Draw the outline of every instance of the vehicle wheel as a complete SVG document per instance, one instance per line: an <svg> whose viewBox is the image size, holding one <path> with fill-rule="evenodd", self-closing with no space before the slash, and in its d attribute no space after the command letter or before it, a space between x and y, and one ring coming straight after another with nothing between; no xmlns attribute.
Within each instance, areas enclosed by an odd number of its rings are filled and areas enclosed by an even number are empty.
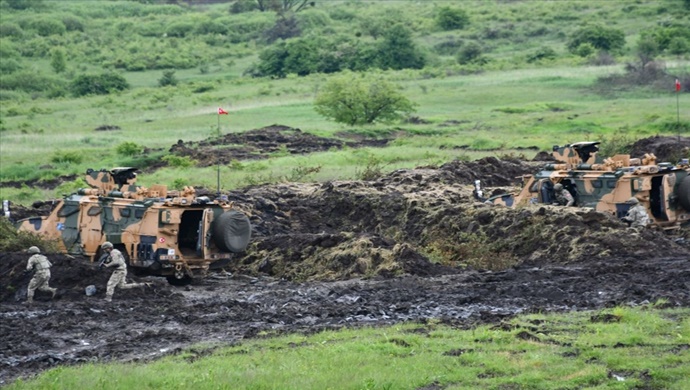
<svg viewBox="0 0 690 390"><path fill-rule="evenodd" d="M185 275L183 278L179 279L174 276L167 276L166 278L169 284L175 286L185 286L191 284L193 279L189 275Z"/></svg>
<svg viewBox="0 0 690 390"><path fill-rule="evenodd" d="M690 212L690 175L687 175L681 182L678 188L677 195L679 201L681 205L686 211Z"/></svg>
<svg viewBox="0 0 690 390"><path fill-rule="evenodd" d="M221 250L237 253L245 250L251 237L251 225L247 216L239 211L229 211L220 215L213 221L212 230L213 239L216 244Z"/></svg>

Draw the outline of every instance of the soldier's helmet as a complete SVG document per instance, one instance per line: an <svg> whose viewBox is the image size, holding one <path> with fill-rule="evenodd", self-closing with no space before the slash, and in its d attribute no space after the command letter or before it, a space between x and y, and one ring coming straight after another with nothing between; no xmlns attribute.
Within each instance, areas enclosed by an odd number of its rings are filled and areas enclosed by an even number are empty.
<svg viewBox="0 0 690 390"><path fill-rule="evenodd" d="M107 249L111 249L113 248L113 244L111 242L105 241L101 246L101 247L103 250Z"/></svg>
<svg viewBox="0 0 690 390"><path fill-rule="evenodd" d="M36 254L40 253L40 249L36 246L32 246L26 251L30 254Z"/></svg>
<svg viewBox="0 0 690 390"><path fill-rule="evenodd" d="M634 205L639 203L639 200L635 197L631 197L626 203Z"/></svg>
<svg viewBox="0 0 690 390"><path fill-rule="evenodd" d="M563 189L563 185L560 183L556 183L558 184L555 184L553 188L555 189L553 190L559 191Z"/></svg>

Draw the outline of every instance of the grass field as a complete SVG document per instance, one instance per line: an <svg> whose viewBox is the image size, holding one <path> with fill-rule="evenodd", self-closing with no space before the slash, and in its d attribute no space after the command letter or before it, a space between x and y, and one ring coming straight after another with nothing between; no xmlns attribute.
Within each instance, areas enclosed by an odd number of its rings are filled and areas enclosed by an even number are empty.
<svg viewBox="0 0 690 390"><path fill-rule="evenodd" d="M411 323L387 327L325 331L310 335L295 334L277 337L264 333L260 339L243 341L233 346L199 345L151 363L110 364L85 364L81 366L56 368L40 375L36 379L16 381L6 389L67 389L88 388L111 389L301 389L419 389L424 387L450 389L567 389L576 388L599 389L687 389L690 384L690 353L686 350L690 337L690 311L686 309L659 309L652 306L635 308L619 307L598 312L574 312L566 314L533 314L512 319L500 325L484 325L468 330L458 330L433 321L425 324Z"/></svg>
<svg viewBox="0 0 690 390"><path fill-rule="evenodd" d="M569 67L518 70L426 79L416 71L389 72L388 77L401 85L404 94L418 104L415 115L429 122L425 124L374 125L352 128L326 121L313 110L311 101L328 76L320 75L245 83L240 80L205 81L213 90L194 94L195 83L165 88L141 88L115 95L76 99L66 98L5 105L4 111L0 164L2 181L50 178L58 174L80 173L89 168L97 169L141 163L142 156L124 156L116 154L116 147L126 141L164 152L178 140L195 141L214 136L219 124L221 133L240 132L275 124L291 126L316 135L330 137L341 131L356 132L372 136L388 134L394 128L408 134L385 149L368 149L364 153L381 161L388 170L447 162L455 158L474 159L488 155L518 154L514 148L535 146L544 150L554 144L603 139L619 134L636 139L657 134L674 135L659 125L675 121L677 113L675 93L658 94L641 90L605 96L595 93L591 88L597 77L621 71L622 67ZM319 173L310 180L352 179L356 170L365 162L353 149L263 162L245 163L252 168L238 171L223 167L221 180L223 189L237 188L250 183L278 181L290 176L290 171L305 164L322 167ZM146 185L161 182L172 186L174 180L205 186L215 184L215 169L190 168L183 170L162 171L141 180ZM26 203L41 198L47 193L33 189L17 190L3 187L0 197ZM120 131L95 131L101 125L119 126ZM689 96L681 95L678 102L681 108L690 106ZM58 161L63 154L81 156L76 160ZM216 107L224 107L231 115L218 117ZM689 110L682 110L680 121L687 122ZM447 147L469 145L471 152Z"/></svg>

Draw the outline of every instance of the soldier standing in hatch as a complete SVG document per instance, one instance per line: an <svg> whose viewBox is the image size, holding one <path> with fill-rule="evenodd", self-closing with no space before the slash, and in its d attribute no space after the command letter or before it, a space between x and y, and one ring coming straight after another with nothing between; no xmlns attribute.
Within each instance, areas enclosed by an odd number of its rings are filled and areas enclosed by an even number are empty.
<svg viewBox="0 0 690 390"><path fill-rule="evenodd" d="M568 190L564 188L564 186L560 183L554 184L554 192L556 199L555 205L570 206L574 205L574 199Z"/></svg>
<svg viewBox="0 0 690 390"><path fill-rule="evenodd" d="M49 281L51 276L50 269L52 265L46 257L40 254L40 248L33 246L27 250L28 253L33 255L29 258L25 273L30 273L32 269L36 271L28 286L27 299L26 303L30 305L33 303L33 297L36 289L43 291L47 291L52 293L52 298L56 296L57 289L49 287Z"/></svg>
<svg viewBox="0 0 690 390"><path fill-rule="evenodd" d="M105 262L101 263L99 267L116 267L107 283L106 296L105 300L111 303L115 288L118 287L124 289L130 289L136 287L143 287L148 285L145 283L132 283L130 284L126 283L127 268L124 257L120 251L114 248L112 243L108 242L104 242L101 247L106 252L108 257Z"/></svg>
<svg viewBox="0 0 690 390"><path fill-rule="evenodd" d="M628 222L630 227L636 229L645 227L650 223L650 219L645 208L639 201L635 196L625 202L631 205L625 217L622 218L623 221Z"/></svg>

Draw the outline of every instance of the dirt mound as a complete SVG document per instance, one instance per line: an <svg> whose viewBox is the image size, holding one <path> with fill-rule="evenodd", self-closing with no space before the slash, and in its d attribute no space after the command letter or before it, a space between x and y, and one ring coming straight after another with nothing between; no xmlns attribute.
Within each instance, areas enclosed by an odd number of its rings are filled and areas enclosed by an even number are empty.
<svg viewBox="0 0 690 390"><path fill-rule="evenodd" d="M274 125L241 133L230 133L218 138L212 138L198 142L185 142L181 140L170 148L170 153L195 160L199 166L210 166L218 163L227 164L234 160L248 160L263 159L276 154L303 154L326 151L332 149L340 149L344 147L360 147L369 146L382 147L387 145L390 139L364 139L356 141L343 141L336 139L320 137L303 132L299 129L280 125Z"/></svg>
<svg viewBox="0 0 690 390"><path fill-rule="evenodd" d="M658 162L666 162L677 163L683 158L690 158L690 137L671 137L655 136L639 140L632 145L631 150L631 157L640 158L646 153L651 153L656 156Z"/></svg>

